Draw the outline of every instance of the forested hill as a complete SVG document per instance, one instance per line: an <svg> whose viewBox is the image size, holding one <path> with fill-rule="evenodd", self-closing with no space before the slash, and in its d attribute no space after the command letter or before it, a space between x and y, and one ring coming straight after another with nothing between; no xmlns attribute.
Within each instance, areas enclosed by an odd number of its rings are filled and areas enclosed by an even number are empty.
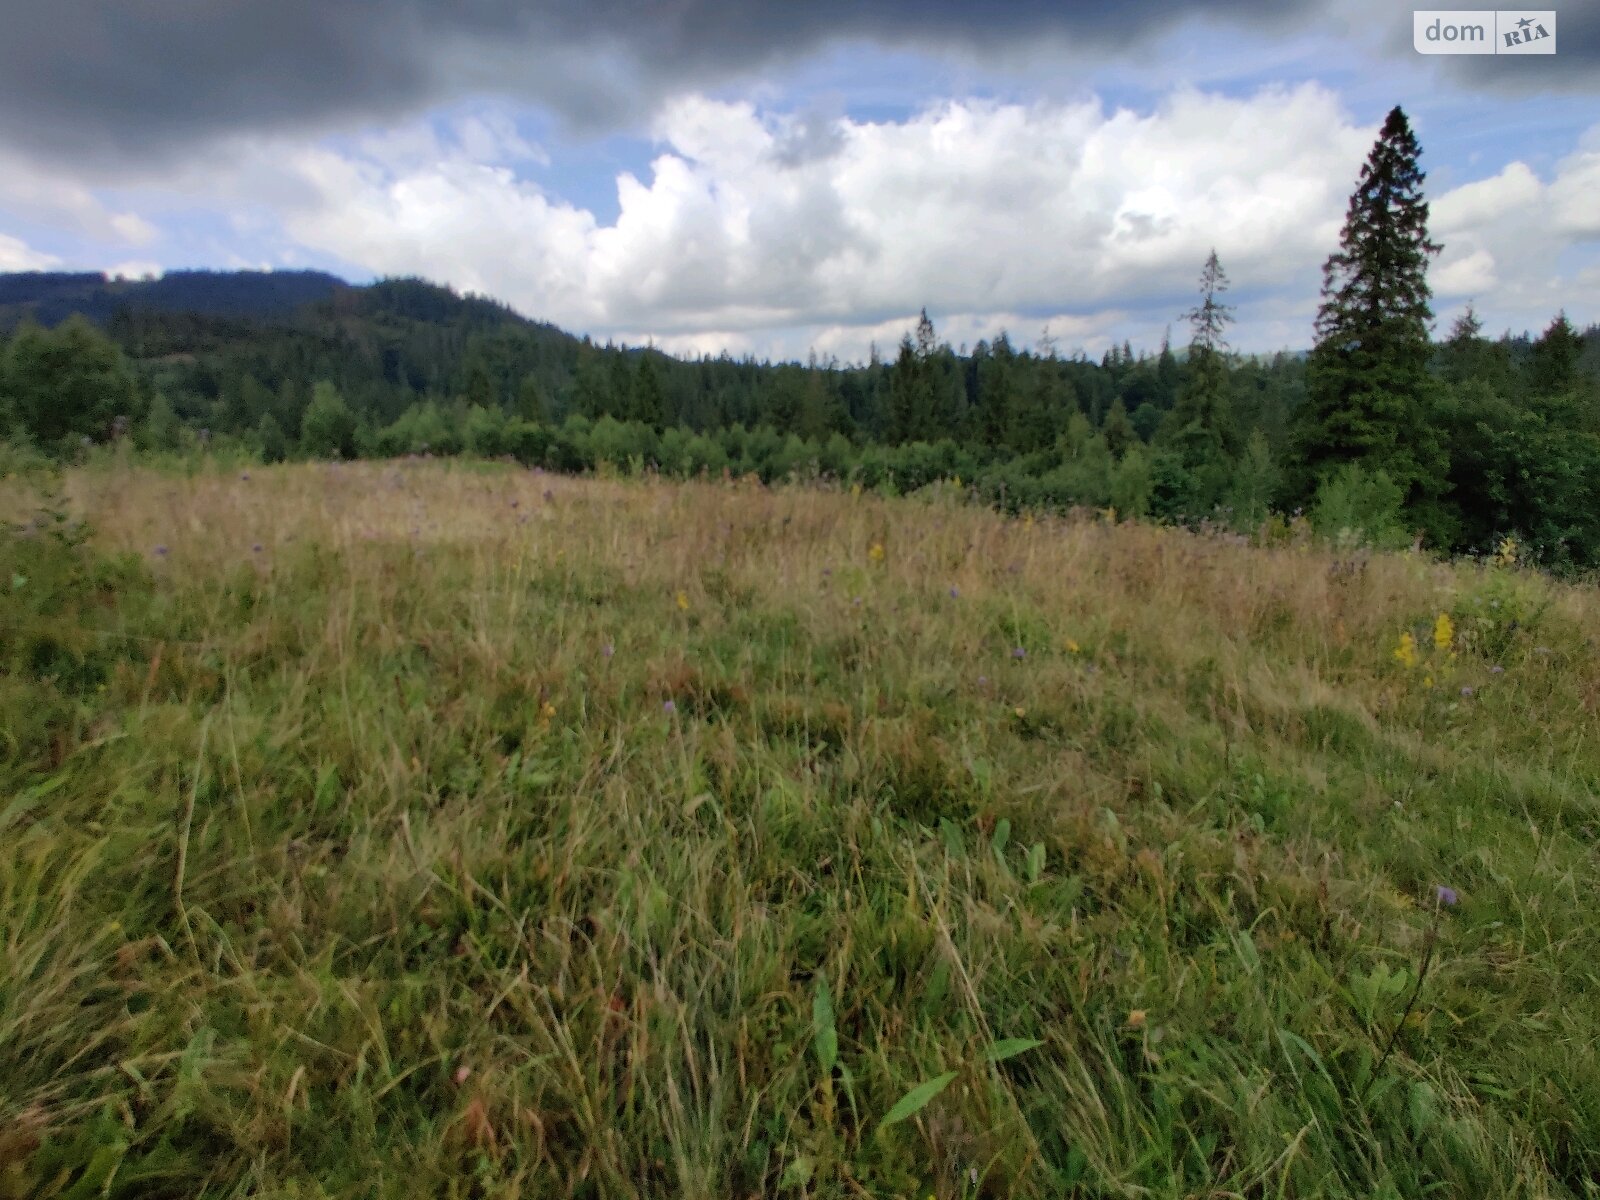
<svg viewBox="0 0 1600 1200"><path fill-rule="evenodd" d="M471 453L505 456L560 470L653 465L676 474L754 472L768 479L812 471L905 490L956 477L1007 508L1086 505L1167 520L1216 520L1250 532L1270 513L1304 508L1328 528L1407 545L1420 529L1440 549L1486 551L1511 534L1546 562L1584 567L1600 561L1600 332L1578 330L1559 314L1539 336L1488 338L1468 319L1431 346L1412 415L1385 418L1405 429L1328 457L1327 419L1312 402L1303 355L1237 356L1220 337L1228 312L1215 297L1227 284L1218 264L1178 348L1115 346L1097 359L1016 345L1007 337L953 349L925 315L888 358L858 365L770 363L724 356L682 360L648 349L602 346L522 316L502 304L410 278L353 286L323 273L184 272L142 282L63 274L0 275L0 438L21 438L54 455L127 434L145 451L232 447L263 458Z"/></svg>
<svg viewBox="0 0 1600 1200"><path fill-rule="evenodd" d="M52 327L76 313L104 326L119 309L193 313L205 316L266 319L283 318L310 304L329 300L350 286L333 275L315 271L194 271L173 271L159 278L123 279L96 273L30 273L0 274L0 331L13 329L25 319Z"/></svg>

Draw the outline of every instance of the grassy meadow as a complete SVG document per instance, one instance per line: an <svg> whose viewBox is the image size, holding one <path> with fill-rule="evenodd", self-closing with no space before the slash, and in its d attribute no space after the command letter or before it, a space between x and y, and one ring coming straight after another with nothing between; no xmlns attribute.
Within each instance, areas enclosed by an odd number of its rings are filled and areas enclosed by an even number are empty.
<svg viewBox="0 0 1600 1200"><path fill-rule="evenodd" d="M1290 528L1265 547L1110 519L1010 519L961 503L954 488L897 500L849 491L558 477L496 465L397 462L170 472L112 464L67 473L57 510L0 543L0 1197L258 1197L1600 1197L1600 594L1500 563L1459 564L1322 547ZM28 522L39 502L13 479L3 486L8 517Z"/></svg>

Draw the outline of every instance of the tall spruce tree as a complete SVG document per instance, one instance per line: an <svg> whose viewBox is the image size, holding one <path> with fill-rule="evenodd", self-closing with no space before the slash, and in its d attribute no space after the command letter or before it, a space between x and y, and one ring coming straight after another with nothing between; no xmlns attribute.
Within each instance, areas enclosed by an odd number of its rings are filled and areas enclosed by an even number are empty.
<svg viewBox="0 0 1600 1200"><path fill-rule="evenodd" d="M1430 427L1429 330L1432 315L1426 271L1429 258L1442 248L1428 236L1429 206L1423 198L1419 145L1400 106L1390 111L1351 196L1339 250L1329 257L1324 268L1323 300L1316 323L1316 342L1308 364L1307 399L1297 418L1293 441L1299 468L1298 491L1304 496L1345 464L1356 463L1369 472L1381 471L1402 489L1414 516L1426 510L1442 485L1445 467L1436 432Z"/></svg>
<svg viewBox="0 0 1600 1200"><path fill-rule="evenodd" d="M653 360L653 352L648 350L641 354L632 393L632 402L628 415L632 419L649 426L659 433L666 423L666 402L662 382Z"/></svg>
<svg viewBox="0 0 1600 1200"><path fill-rule="evenodd" d="M1200 280L1201 303L1184 314L1192 330L1188 356L1188 376L1167 422L1171 437L1187 448L1186 458L1194 454L1209 462L1219 460L1234 449L1235 438L1229 399L1226 329L1233 319L1233 307L1222 302L1219 296L1228 289L1228 280L1214 249L1205 263Z"/></svg>
<svg viewBox="0 0 1600 1200"><path fill-rule="evenodd" d="M1219 298L1228 289L1228 279L1213 248L1204 266L1200 280L1201 302L1183 315L1191 327L1186 379L1175 404L1163 424L1161 441L1176 455L1182 476L1175 501L1180 511L1193 515L1207 515L1223 498L1238 440L1231 409L1226 333L1234 309Z"/></svg>
<svg viewBox="0 0 1600 1200"><path fill-rule="evenodd" d="M890 440L895 444L932 439L934 420L935 356L938 346L934 325L923 308L916 328L914 341L909 333L902 339L898 356L890 376Z"/></svg>

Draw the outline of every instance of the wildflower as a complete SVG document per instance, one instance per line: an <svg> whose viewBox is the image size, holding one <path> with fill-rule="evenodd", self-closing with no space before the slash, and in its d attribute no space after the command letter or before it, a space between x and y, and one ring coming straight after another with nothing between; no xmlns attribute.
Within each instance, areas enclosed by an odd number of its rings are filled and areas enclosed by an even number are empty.
<svg viewBox="0 0 1600 1200"><path fill-rule="evenodd" d="M662 710L664 714L670 715L676 712L676 706L673 700L669 699L663 702Z"/></svg>
<svg viewBox="0 0 1600 1200"><path fill-rule="evenodd" d="M953 599L957 599L960 595L959 588L953 585L949 590L949 596Z"/></svg>
<svg viewBox="0 0 1600 1200"><path fill-rule="evenodd" d="M885 550L882 543L878 542L873 544L870 548L868 554L869 559L875 563L882 562L885 556Z"/></svg>
<svg viewBox="0 0 1600 1200"><path fill-rule="evenodd" d="M1500 541L1494 561L1498 565L1508 567L1514 565L1518 556L1519 548L1517 541L1513 536L1507 536Z"/></svg>
<svg viewBox="0 0 1600 1200"><path fill-rule="evenodd" d="M243 472L240 477L242 481L249 481L251 477L250 472Z"/></svg>
<svg viewBox="0 0 1600 1200"><path fill-rule="evenodd" d="M1144 1009L1136 1009L1129 1012L1127 1019L1127 1027L1132 1030L1139 1030L1144 1028L1147 1022L1147 1015Z"/></svg>
<svg viewBox="0 0 1600 1200"><path fill-rule="evenodd" d="M853 484L850 490L850 495L854 498L859 497L862 492L861 484L858 482Z"/></svg>
<svg viewBox="0 0 1600 1200"><path fill-rule="evenodd" d="M1474 694L1474 689L1470 686L1463 686L1460 690L1460 695L1465 698L1471 698Z"/></svg>
<svg viewBox="0 0 1600 1200"><path fill-rule="evenodd" d="M153 553L158 557L165 557L169 552L168 547L163 544L158 544L153 549Z"/></svg>
<svg viewBox="0 0 1600 1200"><path fill-rule="evenodd" d="M547 701L541 706L540 715L543 720L548 721L555 717L557 710L551 702Z"/></svg>
<svg viewBox="0 0 1600 1200"><path fill-rule="evenodd" d="M1429 689L1433 688L1435 682L1433 677L1431 674L1424 677L1424 686Z"/></svg>
<svg viewBox="0 0 1600 1200"><path fill-rule="evenodd" d="M1068 652L1074 654L1080 653L1081 649L1080 644L1073 639L1069 637L1064 642L1065 647Z"/></svg>
<svg viewBox="0 0 1600 1200"><path fill-rule="evenodd" d="M1543 646L1535 647L1535 653L1541 656L1548 656L1552 653L1549 647Z"/></svg>
<svg viewBox="0 0 1600 1200"><path fill-rule="evenodd" d="M1453 907L1458 903L1459 897L1455 889L1444 885L1435 885L1435 898L1439 904L1446 907Z"/></svg>
<svg viewBox="0 0 1600 1200"><path fill-rule="evenodd" d="M1019 660L1026 657L1026 651L1023 647L1019 646L1013 649L1011 658Z"/></svg>
<svg viewBox="0 0 1600 1200"><path fill-rule="evenodd" d="M463 1065L458 1067L453 1076L455 1084L459 1086L465 1083L472 1073L472 1067Z"/></svg>
<svg viewBox="0 0 1600 1200"><path fill-rule="evenodd" d="M676 605L680 611L688 611L690 606L688 598L685 591L679 590L676 595Z"/></svg>
<svg viewBox="0 0 1600 1200"><path fill-rule="evenodd" d="M1404 667L1408 669L1414 668L1418 662L1416 639L1409 631L1402 634L1397 647L1393 653L1394 658Z"/></svg>
<svg viewBox="0 0 1600 1200"><path fill-rule="evenodd" d="M608 642L602 645L601 653L603 657L607 659L611 658L614 653L614 647L612 643Z"/></svg>
<svg viewBox="0 0 1600 1200"><path fill-rule="evenodd" d="M984 675L980 675L977 679L978 686L983 687L987 687L989 683L988 677Z"/></svg>
<svg viewBox="0 0 1600 1200"><path fill-rule="evenodd" d="M1495 664L1490 669L1490 674L1499 674L1504 673L1504 667L1498 664Z"/></svg>
<svg viewBox="0 0 1600 1200"><path fill-rule="evenodd" d="M252 553L259 553L263 552L263 545L258 542L253 544L252 549Z"/></svg>
<svg viewBox="0 0 1600 1200"><path fill-rule="evenodd" d="M1435 648L1441 651L1448 650L1453 643L1455 635L1453 622L1448 614L1441 612L1436 619L1433 632L1433 640Z"/></svg>
<svg viewBox="0 0 1600 1200"><path fill-rule="evenodd" d="M1026 709L1022 706L1016 706L1013 710L1015 716L1020 720L1026 718Z"/></svg>

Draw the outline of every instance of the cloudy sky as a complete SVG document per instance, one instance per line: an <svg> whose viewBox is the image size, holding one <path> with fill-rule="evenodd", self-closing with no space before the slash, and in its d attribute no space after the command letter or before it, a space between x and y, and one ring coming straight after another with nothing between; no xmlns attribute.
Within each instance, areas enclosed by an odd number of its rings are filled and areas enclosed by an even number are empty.
<svg viewBox="0 0 1600 1200"><path fill-rule="evenodd" d="M1578 323L1600 321L1600 0L1558 7L1556 56L1423 57L1412 49L1412 10L1381 0L1038 0L980 5L963 0L95 0L0 0L0 270L84 268L133 274L187 267L325 268L354 281L412 273L488 295L579 333L678 350L853 358L895 343L922 306L956 345L1007 330L1015 342L1097 352L1113 339L1152 347L1191 301L1200 264L1215 245L1234 284L1239 349L1308 346L1323 258L1335 247L1347 197L1386 110L1402 103L1421 140L1440 255L1431 274L1442 325L1472 299L1492 332L1541 328L1562 307Z"/></svg>

